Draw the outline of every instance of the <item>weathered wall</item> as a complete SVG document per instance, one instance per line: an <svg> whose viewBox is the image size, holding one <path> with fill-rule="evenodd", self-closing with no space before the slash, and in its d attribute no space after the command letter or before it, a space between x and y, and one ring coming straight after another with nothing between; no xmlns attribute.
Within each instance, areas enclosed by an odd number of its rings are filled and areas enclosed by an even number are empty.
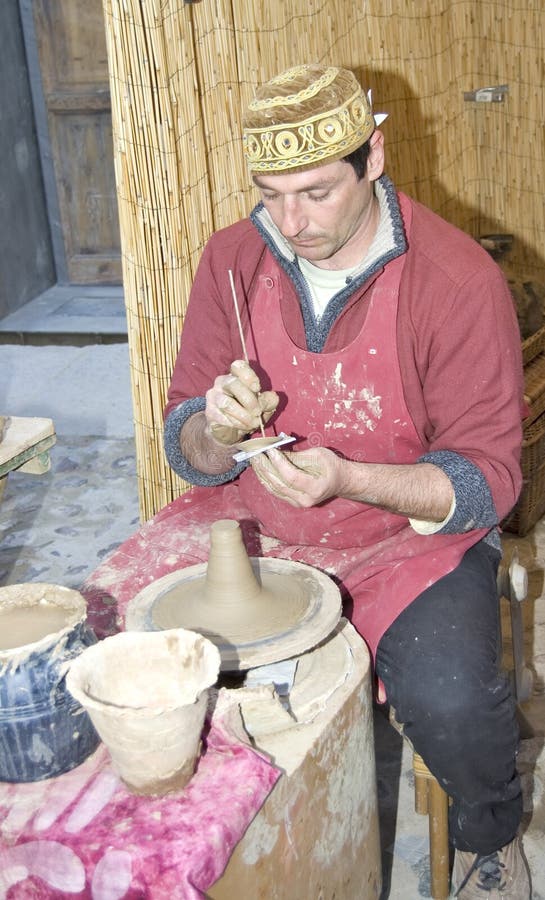
<svg viewBox="0 0 545 900"><path fill-rule="evenodd" d="M15 310L53 284L55 277L41 171L19 9L17 0L3 0L0 4L0 33L2 37L2 50L0 57L0 319Z"/></svg>

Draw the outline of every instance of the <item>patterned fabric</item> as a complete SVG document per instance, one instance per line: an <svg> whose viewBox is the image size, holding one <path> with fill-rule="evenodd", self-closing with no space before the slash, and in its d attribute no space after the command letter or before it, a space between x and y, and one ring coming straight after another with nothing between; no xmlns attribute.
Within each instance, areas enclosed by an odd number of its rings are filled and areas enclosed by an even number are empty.
<svg viewBox="0 0 545 900"><path fill-rule="evenodd" d="M368 99L352 72L344 69L314 65L303 65L289 69L258 89L255 99L248 106L244 119L243 148L251 173L274 173L299 171L337 160L347 155L365 143L373 132L375 124Z"/></svg>
<svg viewBox="0 0 545 900"><path fill-rule="evenodd" d="M25 784L0 784L0 896L49 900L53 897L83 896L92 900L118 900L149 896L157 900L197 900L221 876L234 848L281 774L263 754L254 751L243 738L227 691L220 691L196 773L183 791L159 797L140 797L128 792L111 767L109 756L103 744L85 763L65 775L45 781Z"/></svg>

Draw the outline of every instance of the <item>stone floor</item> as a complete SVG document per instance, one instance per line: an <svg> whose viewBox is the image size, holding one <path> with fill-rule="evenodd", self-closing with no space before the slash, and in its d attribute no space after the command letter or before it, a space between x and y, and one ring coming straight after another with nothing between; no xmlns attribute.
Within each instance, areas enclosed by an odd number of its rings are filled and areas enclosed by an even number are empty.
<svg viewBox="0 0 545 900"><path fill-rule="evenodd" d="M47 581L77 588L105 557L139 526L127 345L121 344L74 346L34 346L5 344L0 351L0 383L3 387L1 412L21 416L43 416L53 418L57 433L50 472L39 477L16 472L10 473L0 510L0 585L26 581ZM524 736L519 761L524 783L526 847L533 874L534 900L545 900L545 856L543 852L545 817L545 736L545 599L544 590L545 554L545 522L541 522L526 538L503 537L509 554L515 546L530 575L529 597L524 604L526 662L535 674L532 698L523 706L521 719ZM414 900L429 897L427 821L414 813L411 761L408 749L378 710L375 716L376 751L384 870L383 900Z"/></svg>

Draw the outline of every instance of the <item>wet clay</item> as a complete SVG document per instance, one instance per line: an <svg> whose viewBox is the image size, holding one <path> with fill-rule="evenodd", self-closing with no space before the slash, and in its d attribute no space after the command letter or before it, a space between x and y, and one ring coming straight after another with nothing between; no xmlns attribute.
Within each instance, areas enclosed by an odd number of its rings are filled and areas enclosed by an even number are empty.
<svg viewBox="0 0 545 900"><path fill-rule="evenodd" d="M277 443L279 439L278 436L272 436L270 437L264 437L252 438L239 442L235 445L238 449L246 451L261 450Z"/></svg>
<svg viewBox="0 0 545 900"><path fill-rule="evenodd" d="M205 635L216 634L228 635L230 641L234 643L252 641L288 631L303 618L311 600L310 592L305 589L305 584L289 575L261 573L259 585L256 574L251 570L256 589L251 595L231 597L227 592L210 592L207 580L183 583L161 596L154 609L153 622L162 629L180 627L196 630Z"/></svg>
<svg viewBox="0 0 545 900"><path fill-rule="evenodd" d="M254 569L246 551L238 522L231 520L220 520L212 525L209 560L204 577L181 583L168 594L161 597L153 614L154 622L162 628L183 627L210 633L228 634L231 641L235 643L268 636L288 630L303 617L310 601L310 593L302 582L288 575L260 573Z"/></svg>
<svg viewBox="0 0 545 900"><path fill-rule="evenodd" d="M12 649L36 642L49 635L54 634L67 626L68 622L66 610L52 604L40 603L33 606L0 610L0 651Z"/></svg>
<svg viewBox="0 0 545 900"><path fill-rule="evenodd" d="M10 585L0 588L0 654L2 660L13 659L14 651L30 652L34 644L47 644L57 640L86 618L86 605L83 597L79 592L54 584L36 582Z"/></svg>
<svg viewBox="0 0 545 900"><path fill-rule="evenodd" d="M341 613L340 591L328 576L309 566L288 560L269 558L250 558L244 545L239 524L234 520L225 519L215 522L211 527L209 561L168 575L147 587L132 600L127 611L126 628L138 630L161 630L181 627L199 632L216 644L221 654L223 671L251 667L285 658L308 649L328 635L336 625Z"/></svg>

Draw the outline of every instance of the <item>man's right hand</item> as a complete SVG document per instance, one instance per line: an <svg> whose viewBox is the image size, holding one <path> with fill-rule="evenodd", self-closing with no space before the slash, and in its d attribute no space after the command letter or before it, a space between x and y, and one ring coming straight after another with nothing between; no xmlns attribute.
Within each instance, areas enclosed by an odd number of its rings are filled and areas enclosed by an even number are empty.
<svg viewBox="0 0 545 900"><path fill-rule="evenodd" d="M274 391L261 392L261 385L256 374L244 360L236 360L231 364L230 374L217 377L212 388L206 394L205 415L209 432L214 439L223 445L232 445L240 441L247 435L259 429L261 422L266 423L277 408L279 397Z"/></svg>

